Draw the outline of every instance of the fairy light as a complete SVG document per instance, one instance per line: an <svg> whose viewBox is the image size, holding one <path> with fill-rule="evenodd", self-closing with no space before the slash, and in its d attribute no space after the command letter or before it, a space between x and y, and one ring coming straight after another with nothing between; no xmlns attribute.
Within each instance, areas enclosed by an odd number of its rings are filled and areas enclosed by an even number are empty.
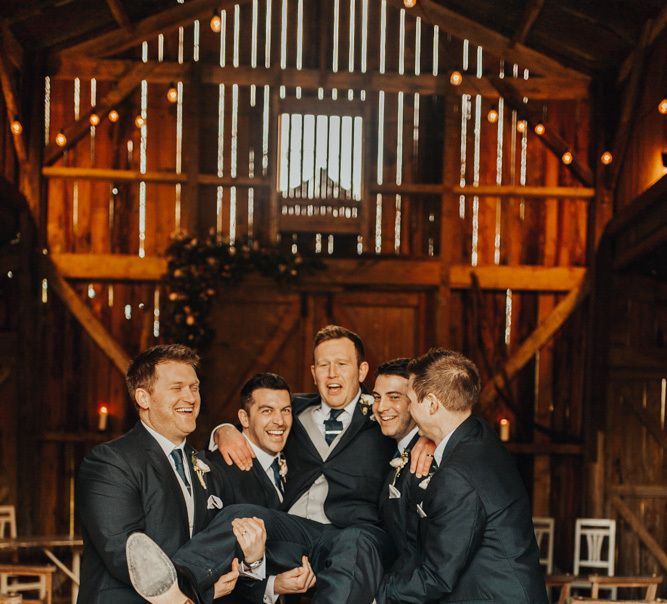
<svg viewBox="0 0 667 604"><path fill-rule="evenodd" d="M91 113L89 117L89 122L92 127L99 125L100 121L100 117L97 113L93 112L94 113Z"/></svg>
<svg viewBox="0 0 667 604"><path fill-rule="evenodd" d="M541 136L545 134L546 130L545 125L541 123L537 123L534 128L534 132L539 136Z"/></svg>
<svg viewBox="0 0 667 604"><path fill-rule="evenodd" d="M221 18L218 12L214 11L209 23L211 30L215 33L220 33L222 27L222 23Z"/></svg>
<svg viewBox="0 0 667 604"><path fill-rule="evenodd" d="M13 135L18 136L23 132L23 127L18 117L19 116L14 116L14 117L10 125L10 129Z"/></svg>
<svg viewBox="0 0 667 604"><path fill-rule="evenodd" d="M173 104L177 102L178 100L178 91L176 87L175 83L171 82L167 91L166 96L167 99L169 103Z"/></svg>
<svg viewBox="0 0 667 604"><path fill-rule="evenodd" d="M663 98L660 102L658 106L658 110L660 114L667 115L667 98Z"/></svg>
<svg viewBox="0 0 667 604"><path fill-rule="evenodd" d="M67 138L63 130L64 129L60 129L55 138L55 141L58 146L63 147L67 144Z"/></svg>
<svg viewBox="0 0 667 604"><path fill-rule="evenodd" d="M487 115L487 119L490 123L494 124L498 122L499 116L498 110L494 108L493 108L488 111Z"/></svg>
<svg viewBox="0 0 667 604"><path fill-rule="evenodd" d="M463 78L462 74L458 71L453 71L450 76L450 83L454 86L459 86L462 84Z"/></svg>
<svg viewBox="0 0 667 604"><path fill-rule="evenodd" d="M565 151L561 157L562 162L566 165L570 165L572 163L573 159L573 154L569 151Z"/></svg>
<svg viewBox="0 0 667 604"><path fill-rule="evenodd" d="M118 111L114 109L113 109L108 113L108 118L110 122L114 123L118 122L120 116L119 115Z"/></svg>
<svg viewBox="0 0 667 604"><path fill-rule="evenodd" d="M522 133L522 134L526 132L527 132L528 125L526 120L519 120L516 125L516 128L517 132Z"/></svg>
<svg viewBox="0 0 667 604"><path fill-rule="evenodd" d="M143 115L137 115L135 118L134 123L137 128L141 128L146 124L145 119L141 116Z"/></svg>
<svg viewBox="0 0 667 604"><path fill-rule="evenodd" d="M603 165L607 165L611 164L613 160L613 156L611 152L607 150L603 152L600 158L600 160Z"/></svg>

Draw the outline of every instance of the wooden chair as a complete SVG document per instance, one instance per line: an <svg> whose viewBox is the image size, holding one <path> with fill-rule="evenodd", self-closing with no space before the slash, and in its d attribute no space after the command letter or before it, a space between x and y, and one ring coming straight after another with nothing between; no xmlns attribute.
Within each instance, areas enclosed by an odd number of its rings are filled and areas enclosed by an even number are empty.
<svg viewBox="0 0 667 604"><path fill-rule="evenodd" d="M581 572L581 567L588 569L600 569L606 571L607 576L613 576L615 567L615 549L616 521L611 519L579 518L575 524L575 544L573 573L578 576ZM581 547L585 541L585 548Z"/></svg>
<svg viewBox="0 0 667 604"><path fill-rule="evenodd" d="M53 574L56 570L54 566L43 565L0 564L0 594L38 592L40 600L32 600L34 602L43 602L51 604L53 589ZM0 509L0 538L17 538L15 506L11 505L2 505ZM24 599L23 602L30 602L31 600Z"/></svg>
<svg viewBox="0 0 667 604"><path fill-rule="evenodd" d="M651 601L655 600L658 586L662 583L663 577L658 575L646 576L616 576L612 577L597 575L591 575L588 578L592 585L591 598L598 598L600 586L611 588L645 588L644 601Z"/></svg>
<svg viewBox="0 0 667 604"><path fill-rule="evenodd" d="M566 604L570 599L570 591L572 583L576 578L572 575L547 575L545 578L545 585L551 593L551 588L560 588L560 593L556 604Z"/></svg>
<svg viewBox="0 0 667 604"><path fill-rule="evenodd" d="M568 604L590 603L601 604L667 604L667 600L661 599L661 598L649 600L627 600L605 599L600 599L588 597L575 596L570 598Z"/></svg>
<svg viewBox="0 0 667 604"><path fill-rule="evenodd" d="M555 526L554 518L550 517L533 517L533 521L535 536L540 556L539 561L540 565L544 566L547 575L551 575L553 571L554 528Z"/></svg>

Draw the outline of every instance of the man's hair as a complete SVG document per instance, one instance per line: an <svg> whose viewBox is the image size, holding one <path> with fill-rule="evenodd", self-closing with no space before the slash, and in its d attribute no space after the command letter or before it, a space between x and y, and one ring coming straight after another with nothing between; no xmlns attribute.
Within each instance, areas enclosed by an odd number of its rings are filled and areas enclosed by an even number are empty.
<svg viewBox="0 0 667 604"><path fill-rule="evenodd" d="M142 352L131 362L126 375L126 384L133 403L136 389L141 388L151 392L156 378L156 367L161 363L172 361L191 365L195 370L199 367L200 358L196 352L187 346L178 344L167 344L154 346Z"/></svg>
<svg viewBox="0 0 667 604"><path fill-rule="evenodd" d="M410 374L408 367L412 359L406 358L397 358L385 362L380 365L377 370L377 375L396 375L408 379Z"/></svg>
<svg viewBox="0 0 667 604"><path fill-rule="evenodd" d="M423 400L429 392L436 396L446 409L452 411L462 411L469 410L477 403L480 391L480 378L478 370L474 363L462 354L441 348L432 348L425 354L411 361L408 367L409 371L414 377L412 387L417 396L418 400Z"/></svg>
<svg viewBox="0 0 667 604"><path fill-rule="evenodd" d="M253 403L253 392L259 389L266 389L279 391L284 390L290 394L290 389L288 384L284 378L277 374L268 372L258 373L251 377L242 387L240 395L240 406L248 413Z"/></svg>
<svg viewBox="0 0 667 604"><path fill-rule="evenodd" d="M326 341L345 338L350 340L354 345L357 358L357 363L360 364L365 360L365 354L363 342L358 334L344 327L336 325L327 325L316 333L314 340L314 348Z"/></svg>

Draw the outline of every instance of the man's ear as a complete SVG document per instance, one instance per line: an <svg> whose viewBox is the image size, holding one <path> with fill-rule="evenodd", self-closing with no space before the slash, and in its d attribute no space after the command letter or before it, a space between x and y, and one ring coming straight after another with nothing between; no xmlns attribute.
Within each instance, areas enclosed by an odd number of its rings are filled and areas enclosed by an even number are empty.
<svg viewBox="0 0 667 604"><path fill-rule="evenodd" d="M238 417L241 424L243 428L248 428L249 426L249 418L248 414L245 409L239 409L238 413Z"/></svg>
<svg viewBox="0 0 667 604"><path fill-rule="evenodd" d="M142 388L137 388L135 391L135 400L137 404L140 408L145 410L150 408L150 401L148 392Z"/></svg>
<svg viewBox="0 0 667 604"><path fill-rule="evenodd" d="M440 401L434 394L430 393L427 396L429 407L429 415L435 415L438 411L440 407Z"/></svg>
<svg viewBox="0 0 667 604"><path fill-rule="evenodd" d="M364 361L359 364L359 382L362 383L365 379L367 375L369 370L369 366L367 362L365 361Z"/></svg>
<svg viewBox="0 0 667 604"><path fill-rule="evenodd" d="M313 380L314 384L317 385L316 382L315 366L313 365L310 366L311 373Z"/></svg>

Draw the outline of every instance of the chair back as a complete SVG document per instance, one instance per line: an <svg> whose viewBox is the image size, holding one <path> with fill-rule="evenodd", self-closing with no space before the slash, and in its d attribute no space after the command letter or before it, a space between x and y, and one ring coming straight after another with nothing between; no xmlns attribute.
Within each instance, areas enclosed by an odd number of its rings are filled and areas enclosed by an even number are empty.
<svg viewBox="0 0 667 604"><path fill-rule="evenodd" d="M544 566L546 574L552 575L553 569L554 528L556 524L553 517L533 517L533 523L535 535L540 557L539 558L540 565Z"/></svg>
<svg viewBox="0 0 667 604"><path fill-rule="evenodd" d="M16 519L15 506L11 505L0 505L0 538L16 538L17 534L16 525Z"/></svg>
<svg viewBox="0 0 667 604"><path fill-rule="evenodd" d="M616 521L612 519L578 518L575 524L575 540L574 563L573 571L575 575L582 574L580 568L603 569L609 577L614 575L615 561L615 551Z"/></svg>

